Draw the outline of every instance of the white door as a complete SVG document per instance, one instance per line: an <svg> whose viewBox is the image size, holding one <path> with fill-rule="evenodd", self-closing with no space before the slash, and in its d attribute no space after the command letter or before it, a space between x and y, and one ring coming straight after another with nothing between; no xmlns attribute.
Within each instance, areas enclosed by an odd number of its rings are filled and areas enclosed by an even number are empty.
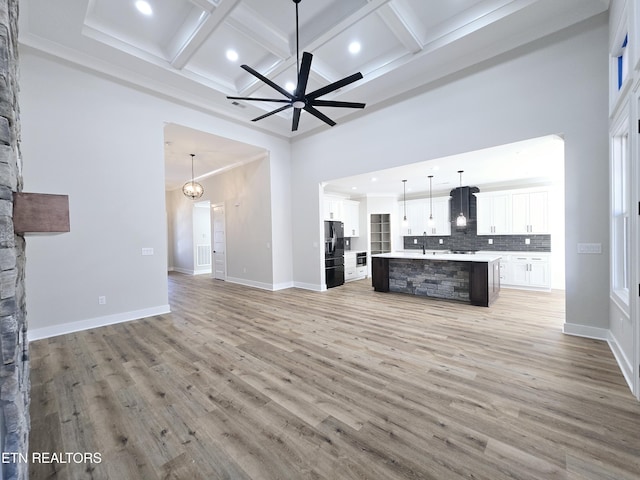
<svg viewBox="0 0 640 480"><path fill-rule="evenodd" d="M225 211L223 205L212 205L212 221L213 255L213 275L215 279L226 280L226 246L225 223Z"/></svg>

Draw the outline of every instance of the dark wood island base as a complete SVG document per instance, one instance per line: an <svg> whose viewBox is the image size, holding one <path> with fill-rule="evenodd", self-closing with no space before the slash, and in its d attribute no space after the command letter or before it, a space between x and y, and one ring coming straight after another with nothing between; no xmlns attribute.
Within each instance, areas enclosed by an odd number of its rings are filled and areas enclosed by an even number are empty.
<svg viewBox="0 0 640 480"><path fill-rule="evenodd" d="M375 291L404 293L416 295L465 302L478 306L489 306L498 298L500 289L500 256L474 256L457 254L421 255L400 253L394 254L380 254L372 257L372 282Z"/></svg>

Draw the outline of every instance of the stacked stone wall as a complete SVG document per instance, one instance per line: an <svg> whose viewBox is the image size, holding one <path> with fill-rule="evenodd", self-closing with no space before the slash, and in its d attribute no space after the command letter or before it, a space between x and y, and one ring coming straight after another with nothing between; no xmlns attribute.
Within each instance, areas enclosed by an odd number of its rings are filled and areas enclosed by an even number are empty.
<svg viewBox="0 0 640 480"><path fill-rule="evenodd" d="M18 97L18 0L0 0L0 355L2 362L0 366L0 446L3 453L2 478L24 480L28 479L28 462L5 462L5 455L15 454L14 458L26 458L28 451L29 413L29 371L26 312L24 286L25 245L24 238L15 234L12 217L13 209L13 192L22 190L20 162L20 131Z"/></svg>

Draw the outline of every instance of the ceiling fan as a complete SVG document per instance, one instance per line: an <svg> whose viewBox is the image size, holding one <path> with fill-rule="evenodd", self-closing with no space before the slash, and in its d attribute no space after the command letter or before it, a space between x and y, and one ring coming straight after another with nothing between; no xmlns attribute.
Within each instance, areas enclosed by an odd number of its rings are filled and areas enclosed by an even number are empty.
<svg viewBox="0 0 640 480"><path fill-rule="evenodd" d="M245 64L241 65L242 68L286 97L286 99L259 98L227 96L228 99L282 103L286 105L251 120L255 122L290 108L294 108L292 124L292 131L297 131L299 123L301 110L304 110L331 126L337 123L314 107L365 108L365 103L324 100L318 98L363 78L362 74L359 72L344 78L312 92L306 93L307 84L311 68L312 54L307 52L303 52L301 66L299 58L298 4L302 0L292 0L296 5L296 38L297 72L298 76L296 90L292 93L286 90Z"/></svg>

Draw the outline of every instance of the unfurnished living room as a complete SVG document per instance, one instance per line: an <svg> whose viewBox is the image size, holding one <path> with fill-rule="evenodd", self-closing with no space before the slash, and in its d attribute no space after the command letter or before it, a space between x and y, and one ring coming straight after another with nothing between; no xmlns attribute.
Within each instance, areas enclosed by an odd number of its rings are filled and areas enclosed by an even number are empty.
<svg viewBox="0 0 640 480"><path fill-rule="evenodd" d="M0 6L0 52L0 324L0 479L507 479L640 480L640 315L639 166L640 5L637 0L171 0L8 0Z"/></svg>

